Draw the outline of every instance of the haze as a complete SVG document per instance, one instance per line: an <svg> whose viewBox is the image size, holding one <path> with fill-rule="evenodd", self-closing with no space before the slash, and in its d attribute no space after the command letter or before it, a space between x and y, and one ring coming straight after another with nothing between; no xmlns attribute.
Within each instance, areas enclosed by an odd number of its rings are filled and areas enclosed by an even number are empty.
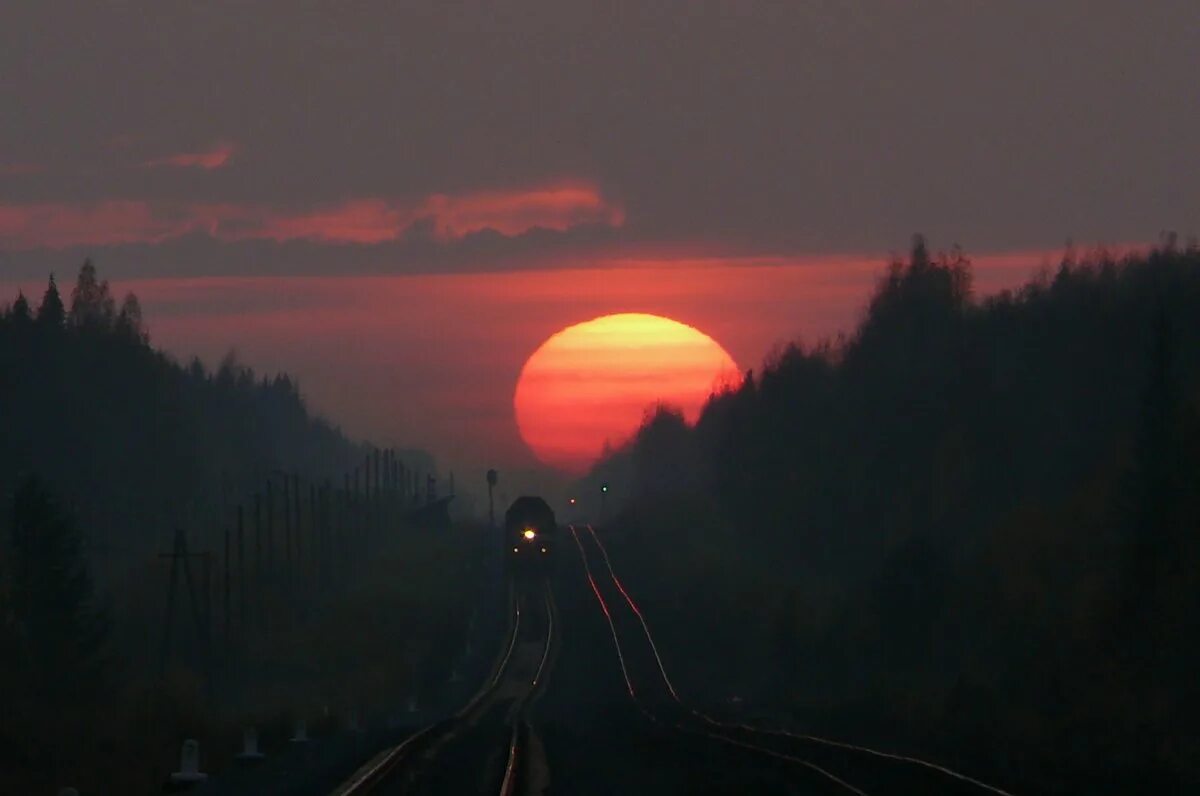
<svg viewBox="0 0 1200 796"><path fill-rule="evenodd" d="M771 345L801 335L810 340L851 328L886 258L921 230L938 247L960 244L977 257L980 289L1015 285L1073 240L1084 246L1146 243L1197 218L1200 198L1186 187L1200 169L1200 110L1193 100L1199 8L1191 2L852 3L696 4L463 3L373 4L211 3L189 8L156 4L15 4L0 13L0 200L0 282L35 294L50 270L69 277L88 254L117 286L142 295L154 340L183 359L198 353L212 366L231 348L251 366L294 373L317 409L355 434L426 447L461 467L530 464L512 420L511 395L523 359L558 328L613 311L659 311L713 335L743 367L755 367ZM340 319L316 340L304 334L314 305ZM364 275L419 278L363 283ZM739 279L746 266L761 268L762 278ZM449 272L493 275L438 281ZM368 298L393 295L391 309ZM593 278L586 269L624 269Z"/></svg>

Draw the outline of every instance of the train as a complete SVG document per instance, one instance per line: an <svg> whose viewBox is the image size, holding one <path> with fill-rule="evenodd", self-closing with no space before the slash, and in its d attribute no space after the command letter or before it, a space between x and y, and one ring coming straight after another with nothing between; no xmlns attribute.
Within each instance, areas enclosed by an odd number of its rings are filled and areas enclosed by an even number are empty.
<svg viewBox="0 0 1200 796"><path fill-rule="evenodd" d="M515 500L505 514L504 531L505 552L510 568L515 571L542 571L547 569L553 557L557 533L557 527L554 512L543 498L535 496L522 496Z"/></svg>

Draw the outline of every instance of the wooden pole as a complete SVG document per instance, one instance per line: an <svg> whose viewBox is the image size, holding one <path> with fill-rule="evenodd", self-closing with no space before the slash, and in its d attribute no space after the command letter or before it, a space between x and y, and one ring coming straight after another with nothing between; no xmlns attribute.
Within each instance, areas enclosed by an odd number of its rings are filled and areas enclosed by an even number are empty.
<svg viewBox="0 0 1200 796"><path fill-rule="evenodd" d="M338 534L339 538L339 553L342 557L343 571L348 573L350 562L349 535L351 503L351 485L349 473L345 473L344 478L344 485L342 505L342 512Z"/></svg>
<svg viewBox="0 0 1200 796"><path fill-rule="evenodd" d="M292 555L292 506L290 498L290 483L288 475L284 472L283 477L282 497L283 505L284 558L286 575L290 576Z"/></svg>
<svg viewBox="0 0 1200 796"><path fill-rule="evenodd" d="M371 465L372 459L370 452L366 456L364 464L364 490L363 513L363 539L364 545L369 538L372 530L372 498L373 498L372 487L373 479Z"/></svg>
<svg viewBox="0 0 1200 796"><path fill-rule="evenodd" d="M255 571L256 590L260 590L262 582L264 561L262 511L262 497L261 493L255 493L254 497Z"/></svg>
<svg viewBox="0 0 1200 796"><path fill-rule="evenodd" d="M297 574L303 572L302 555L302 527L301 516L302 496L300 486L300 481L298 473L293 473L292 478L293 488L292 492L294 504L294 543Z"/></svg>
<svg viewBox="0 0 1200 796"><path fill-rule="evenodd" d="M318 542L320 523L317 518L317 484L308 484L308 532L312 546L313 551L320 557L323 553L322 546ZM313 577L319 580L320 575L313 569ZM320 558L316 559L319 566Z"/></svg>
<svg viewBox="0 0 1200 796"><path fill-rule="evenodd" d="M264 555L262 525L262 494L256 493L254 497L255 531L255 580L254 595L256 599L256 611L255 620L261 627L265 622L265 610L263 598Z"/></svg>
<svg viewBox="0 0 1200 796"><path fill-rule="evenodd" d="M274 517L273 483L269 478L266 484L266 555L269 568L273 571L276 562L273 533L274 529L273 521Z"/></svg>
<svg viewBox="0 0 1200 796"><path fill-rule="evenodd" d="M243 507L239 504L237 508L237 535L239 610L239 633L244 634L245 630L247 605L246 596L245 548L244 542Z"/></svg>
<svg viewBox="0 0 1200 796"><path fill-rule="evenodd" d="M227 526L224 531L223 601L224 639L224 647L228 650L231 638L231 535L230 530Z"/></svg>

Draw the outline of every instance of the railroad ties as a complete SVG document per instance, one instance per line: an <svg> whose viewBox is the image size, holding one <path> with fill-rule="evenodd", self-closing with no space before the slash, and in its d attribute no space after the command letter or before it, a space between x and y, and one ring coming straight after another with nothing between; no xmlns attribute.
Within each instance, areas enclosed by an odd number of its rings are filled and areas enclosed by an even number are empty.
<svg viewBox="0 0 1200 796"><path fill-rule="evenodd" d="M754 726L740 721L711 715L682 698L671 679L649 622L626 585L621 581L599 534L591 525L568 527L581 561L584 578L604 616L628 694L642 716L655 727L672 729L705 742L736 749L772 765L792 766L816 792L858 795L901 793L1012 796L1009 792L934 761L774 727Z"/></svg>
<svg viewBox="0 0 1200 796"><path fill-rule="evenodd" d="M376 756L333 792L338 796L362 796L366 794L491 792L510 796L522 792L526 782L544 777L544 763L535 752L541 747L526 719L526 710L543 689L548 676L556 637L554 597L548 582L512 582L509 595L509 630L489 676L475 695L454 715L426 726Z"/></svg>

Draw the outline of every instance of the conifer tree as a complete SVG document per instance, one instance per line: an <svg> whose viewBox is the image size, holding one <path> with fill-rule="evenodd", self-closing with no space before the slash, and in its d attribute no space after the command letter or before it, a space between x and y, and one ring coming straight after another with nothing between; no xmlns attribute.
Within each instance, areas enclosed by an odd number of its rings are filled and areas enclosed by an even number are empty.
<svg viewBox="0 0 1200 796"><path fill-rule="evenodd" d="M10 618L30 686L47 699L75 699L96 693L103 666L103 649L107 636L107 619L93 605L93 584L84 558L81 533L35 478L28 478L14 495L10 545L12 559L8 574L11 579Z"/></svg>
<svg viewBox="0 0 1200 796"><path fill-rule="evenodd" d="M32 321L32 312L28 301L24 295L20 290L16 299L12 307L10 317L14 324L21 326L26 325Z"/></svg>
<svg viewBox="0 0 1200 796"><path fill-rule="evenodd" d="M132 338L144 341L148 339L143 327L142 313L140 303L133 292L126 294L116 321L116 330L120 333Z"/></svg>
<svg viewBox="0 0 1200 796"><path fill-rule="evenodd" d="M65 308L58 290L54 275L51 273L48 284L38 311L37 320L39 326L46 328L61 329L64 323L65 315Z"/></svg>
<svg viewBox="0 0 1200 796"><path fill-rule="evenodd" d="M78 328L111 328L115 314L114 303L109 291L108 282L98 280L96 269L91 260L87 258L81 267L75 287L72 292L72 301L69 319L71 326Z"/></svg>

